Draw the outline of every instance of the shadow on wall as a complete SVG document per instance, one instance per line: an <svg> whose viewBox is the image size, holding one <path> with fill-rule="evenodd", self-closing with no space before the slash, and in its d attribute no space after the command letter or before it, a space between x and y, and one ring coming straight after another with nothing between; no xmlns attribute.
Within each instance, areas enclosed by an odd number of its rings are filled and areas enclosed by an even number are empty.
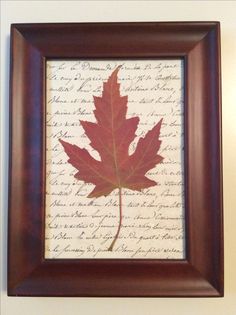
<svg viewBox="0 0 236 315"><path fill-rule="evenodd" d="M6 37L5 62L4 67L3 76L5 84L3 91L3 98L5 101L2 105L3 110L2 111L2 131L1 129L2 135L2 172L1 177L2 175L1 181L2 185L1 190L2 196L1 200L2 212L2 234L3 238L2 243L2 280L1 286L3 291L7 291L7 246L8 214L8 171L9 149L9 88L10 56L10 36Z"/></svg>

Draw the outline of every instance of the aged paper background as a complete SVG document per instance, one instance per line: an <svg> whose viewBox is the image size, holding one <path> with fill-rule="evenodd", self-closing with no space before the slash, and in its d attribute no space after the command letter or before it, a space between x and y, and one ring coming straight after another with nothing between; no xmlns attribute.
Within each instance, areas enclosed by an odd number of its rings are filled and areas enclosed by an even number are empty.
<svg viewBox="0 0 236 315"><path fill-rule="evenodd" d="M80 60L71 61L57 60L47 61L47 107L46 124L47 128L46 173L46 218L45 241L45 257L49 259L71 258L129 258L142 259L146 258L165 259L183 259L185 255L184 216L183 152L183 60L160 60L98 60L94 61ZM157 182L157 186L145 189L141 192L123 189L123 221L119 237L112 252L107 251L115 235L119 221L118 190L113 191L109 196L91 199L86 196L92 191L93 186L77 180L73 177L77 170L67 162L68 158L58 140L61 139L87 149L93 157L99 160L99 154L89 146L89 142L80 124L79 119L95 122L93 111L93 95L100 96L102 92L103 84L118 65L123 65L118 74L121 95L128 95L128 117L139 116L140 122L136 133L137 137L130 147L130 154L134 149L139 137L144 135L150 129L163 117L163 121L160 138L162 142L159 154L164 157L163 162L147 173L147 177Z"/></svg>

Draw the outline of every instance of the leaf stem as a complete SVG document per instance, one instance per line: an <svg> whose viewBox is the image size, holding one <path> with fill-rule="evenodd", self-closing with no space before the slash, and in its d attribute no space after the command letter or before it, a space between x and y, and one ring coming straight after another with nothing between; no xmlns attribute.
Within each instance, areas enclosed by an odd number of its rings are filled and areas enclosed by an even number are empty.
<svg viewBox="0 0 236 315"><path fill-rule="evenodd" d="M117 232L109 248L108 247L108 251L112 251L115 243L119 235L120 229L121 229L122 219L122 189L123 188L119 187L119 223L118 227Z"/></svg>

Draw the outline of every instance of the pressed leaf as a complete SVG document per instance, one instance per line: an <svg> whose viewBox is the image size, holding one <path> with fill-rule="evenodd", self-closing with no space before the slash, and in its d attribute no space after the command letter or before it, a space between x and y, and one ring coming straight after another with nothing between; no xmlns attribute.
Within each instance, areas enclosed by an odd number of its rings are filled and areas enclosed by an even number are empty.
<svg viewBox="0 0 236 315"><path fill-rule="evenodd" d="M78 171L75 176L78 180L82 180L86 183L91 183L95 185L94 190L87 196L91 198L109 195L114 189L118 188L121 195L121 188L141 191L142 189L157 185L156 182L146 177L145 174L164 159L158 153L161 143L159 138L162 119L143 137L139 139L135 150L133 154L129 155L129 148L136 135L135 133L139 122L139 117L126 118L128 97L126 96L121 96L119 89L120 85L117 80L117 75L120 67L117 67L108 79L108 81L103 83L103 91L101 97L94 97L94 104L95 106L94 115L96 119L96 123L85 121L80 121L86 135L90 140L90 146L100 154L101 161L94 159L87 150L66 142L61 139L59 140L63 146L65 151L69 158L68 162L74 166Z"/></svg>

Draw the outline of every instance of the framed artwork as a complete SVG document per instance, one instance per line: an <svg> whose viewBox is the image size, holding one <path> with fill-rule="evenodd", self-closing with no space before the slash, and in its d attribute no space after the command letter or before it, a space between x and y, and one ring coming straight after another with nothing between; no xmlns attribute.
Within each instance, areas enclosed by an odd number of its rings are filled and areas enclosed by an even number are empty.
<svg viewBox="0 0 236 315"><path fill-rule="evenodd" d="M221 133L220 56L220 27L218 22L169 22L165 23L95 23L53 24L14 24L11 30L11 89L10 94L11 134L9 182L9 227L8 294L20 296L199 296L223 296L223 251Z"/></svg>

